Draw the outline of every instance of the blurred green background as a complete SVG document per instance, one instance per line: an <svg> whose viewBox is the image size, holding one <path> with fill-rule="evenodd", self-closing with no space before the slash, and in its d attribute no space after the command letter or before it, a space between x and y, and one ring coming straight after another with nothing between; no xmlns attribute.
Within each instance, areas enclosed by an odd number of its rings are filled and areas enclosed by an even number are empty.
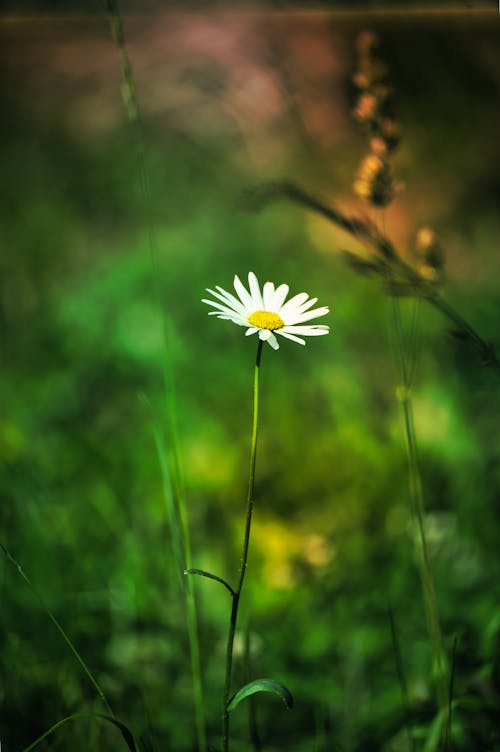
<svg viewBox="0 0 500 752"><path fill-rule="evenodd" d="M417 736L427 739L434 714L429 648L409 522L406 455L390 329L390 305L376 283L343 266L339 251L354 244L325 221L283 202L255 214L241 208L241 191L268 179L288 177L352 213L368 213L351 194L352 178L366 147L352 120L354 39L364 27L378 32L391 73L403 137L394 168L405 189L386 215L387 231L405 254L419 225L432 225L448 253L445 295L484 336L499 344L500 34L497 12L459 12L416 14L336 14L325 11L206 10L125 15L124 24L142 114L151 197L144 202L136 135L123 106L118 52L104 16L4 17L0 24L1 76L0 441L1 541L21 563L100 681L118 715L161 750L196 750L184 606L173 557L150 415L164 424L162 316L169 324L168 362L172 368L194 564L234 581L239 561L250 438L252 371L256 345L240 329L210 317L200 301L206 287L231 288L234 273L289 283L292 292L305 290L330 307L330 336L264 353L255 519L241 625L250 625L252 676L272 676L290 687L297 705L290 715L275 697L257 699L258 722L265 751L408 750L389 610L394 613ZM498 426L500 383L465 344L451 337L448 323L422 304L420 316L421 345L414 401L430 541L446 651L458 635L454 693L465 701L455 712L454 739L457 750L500 750L496 718L500 699L499 512L500 476ZM14 566L0 558L0 741L7 752L18 752L56 721L76 711L102 709L90 684ZM210 744L217 748L229 597L216 583L196 582ZM74 751L125 748L116 730L83 719L58 731L42 748ZM233 713L234 751L250 749L245 705ZM242 635L238 635L235 686L243 682ZM148 235L152 226L158 267L152 265Z"/></svg>

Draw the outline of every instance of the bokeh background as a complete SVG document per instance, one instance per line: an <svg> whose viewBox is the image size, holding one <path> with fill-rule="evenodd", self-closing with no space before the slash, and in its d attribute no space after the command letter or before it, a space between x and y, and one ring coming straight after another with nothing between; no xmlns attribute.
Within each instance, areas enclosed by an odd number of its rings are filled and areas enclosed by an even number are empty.
<svg viewBox="0 0 500 752"><path fill-rule="evenodd" d="M352 179L366 147L352 117L355 37L366 27L378 33L396 94L395 109L404 135L393 166L405 189L386 213L387 232L405 255L419 226L432 225L446 249L446 296L486 339L499 344L500 30L496 5L478 11L473 3L459 7L385 13L257 6L180 9L150 6L148 13L126 12L123 20L142 119L150 196L142 192L137 134L124 106L118 50L99 7L73 14L5 12L0 22L1 91L0 412L0 541L13 553L94 671L118 714L156 750L196 750L186 621L150 420L166 423L162 363L165 353L162 320L166 322L194 564L234 581L239 561L250 437L252 371L256 345L228 322L214 321L200 301L207 286L231 287L234 273L256 275L308 292L330 307L331 336L264 352L255 521L241 623L251 637L251 676L273 676L292 689L297 707L288 714L277 698L259 697L256 710L264 750L407 750L404 706L389 616L394 616L419 750L429 741L434 715L431 661L409 520L407 467L390 325L390 303L376 281L359 277L342 263L340 250L354 248L352 240L324 220L284 202L250 213L239 200L243 191L265 180L289 178L351 213L369 213L352 192ZM435 311L420 306L420 352L414 400L429 535L446 651L457 637L454 732L456 750L499 750L500 630L499 586L500 383ZM72 712L101 710L98 698L36 599L7 558L0 559L0 739L6 752L18 752L56 721ZM215 583L200 579L196 586L210 744L217 749L228 603L227 593ZM62 728L40 748L59 750L115 750L124 744L107 724L82 720ZM245 705L233 713L234 750L250 749ZM242 632L237 641L236 685L243 681ZM151 262L149 232L156 248L156 265Z"/></svg>

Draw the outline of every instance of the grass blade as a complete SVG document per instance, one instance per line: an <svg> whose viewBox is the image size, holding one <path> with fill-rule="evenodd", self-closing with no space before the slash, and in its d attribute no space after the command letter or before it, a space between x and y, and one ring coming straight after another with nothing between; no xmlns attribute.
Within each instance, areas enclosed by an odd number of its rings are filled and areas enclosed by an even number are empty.
<svg viewBox="0 0 500 752"><path fill-rule="evenodd" d="M193 568L189 568L184 571L185 575L189 574L193 574L202 576L216 581L222 584L230 593L234 598L235 592L231 586L227 581L220 577L204 570Z"/></svg>
<svg viewBox="0 0 500 752"><path fill-rule="evenodd" d="M97 693L113 718L114 718L114 713L100 685L72 641L60 623L52 612L46 605L42 597L36 589L29 578L24 571L19 563L1 542L0 546L8 560L16 569L21 577L28 586L39 602L42 608L50 619L61 636Z"/></svg>
<svg viewBox="0 0 500 752"><path fill-rule="evenodd" d="M287 709L290 710L293 708L293 697L289 690L283 685L273 679L265 678L257 679L243 686L231 699L228 704L228 712L230 712L246 698L258 692L264 692L276 694L282 699Z"/></svg>
<svg viewBox="0 0 500 752"><path fill-rule="evenodd" d="M158 257L155 238L149 174L147 167L145 141L132 68L126 45L122 20L118 0L104 0L104 9L107 16L112 36L119 54L122 83L122 96L129 120L135 131L139 160L139 176L148 229L148 241L152 270L152 283L162 327L163 344L162 373L164 385L166 414L168 415L172 450L171 461L172 477L167 496L167 503L172 489L172 504L178 504L175 508L179 515L183 538L183 544L180 551L175 551L178 561L182 555L185 561L178 569L178 575L182 582L182 571L191 565L191 558L189 532L182 485L175 415L175 387L169 355L167 322L163 310ZM184 589L195 712L195 722L199 752L207 752L207 743L205 721L205 712L201 671L199 642L197 626L197 612L192 581L189 578ZM172 531L176 541L174 545L179 549L180 531ZM161 472L170 468L167 464Z"/></svg>
<svg viewBox="0 0 500 752"><path fill-rule="evenodd" d="M452 733L451 729L452 717L452 711L455 673L456 659L456 655L458 643L458 638L456 635L453 641L450 673L450 677L448 699L448 712L445 733L444 748L445 752L451 752L452 746L451 741Z"/></svg>
<svg viewBox="0 0 500 752"><path fill-rule="evenodd" d="M62 719L54 724L33 742L22 750L22 752L30 752L38 746L43 741L63 725L70 721L83 718L92 719L98 718L106 721L112 724L119 729L130 752L138 752L133 735L126 725L114 717L103 714L76 713Z"/></svg>

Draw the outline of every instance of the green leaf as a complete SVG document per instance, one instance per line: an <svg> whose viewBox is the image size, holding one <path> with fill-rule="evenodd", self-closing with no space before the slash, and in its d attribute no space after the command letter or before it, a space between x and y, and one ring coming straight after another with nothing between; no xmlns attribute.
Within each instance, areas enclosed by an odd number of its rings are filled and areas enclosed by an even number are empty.
<svg viewBox="0 0 500 752"><path fill-rule="evenodd" d="M287 709L290 710L293 708L293 698L289 690L283 685L272 679L266 678L261 678L253 681L243 686L230 700L228 704L228 711L230 712L243 700L247 697L258 692L266 692L275 694L281 697Z"/></svg>
<svg viewBox="0 0 500 752"><path fill-rule="evenodd" d="M105 714L97 713L97 717L107 721L112 724L121 731L123 737L130 751L131 752L137 752L137 749L133 735L129 728L125 724L114 717Z"/></svg>
<svg viewBox="0 0 500 752"><path fill-rule="evenodd" d="M222 578L207 571L194 568L189 568L191 569L184 570L184 574L194 574L208 578L216 581L220 583L225 586L234 598L235 593L232 587L227 581Z"/></svg>
<svg viewBox="0 0 500 752"><path fill-rule="evenodd" d="M117 719L111 716L99 713L94 714L86 713L76 713L62 719L54 724L26 748L21 752L30 752L40 743L54 732L60 727L70 721L82 718L98 718L106 721L112 724L121 731L124 740L130 752L137 752L137 748L134 739L133 735L126 725Z"/></svg>

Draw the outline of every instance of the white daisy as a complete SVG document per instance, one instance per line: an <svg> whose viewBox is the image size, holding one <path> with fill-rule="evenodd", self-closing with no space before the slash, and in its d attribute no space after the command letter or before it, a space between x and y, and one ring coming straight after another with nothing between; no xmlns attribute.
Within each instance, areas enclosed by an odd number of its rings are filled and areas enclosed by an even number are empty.
<svg viewBox="0 0 500 752"><path fill-rule="evenodd" d="M246 336L258 333L260 339L267 342L275 351L280 347L275 333L305 346L304 336L319 336L329 333L329 325L302 325L311 320L326 315L329 311L328 307L311 308L317 302L317 298L309 298L308 294L303 292L299 293L285 302L289 289L288 285L282 284L276 287L272 282L266 282L261 290L256 275L250 271L248 275L249 290L248 291L236 275L234 279L234 286L237 297L216 285L216 291L207 288L208 292L217 300L201 300L216 309L209 314L247 328Z"/></svg>

